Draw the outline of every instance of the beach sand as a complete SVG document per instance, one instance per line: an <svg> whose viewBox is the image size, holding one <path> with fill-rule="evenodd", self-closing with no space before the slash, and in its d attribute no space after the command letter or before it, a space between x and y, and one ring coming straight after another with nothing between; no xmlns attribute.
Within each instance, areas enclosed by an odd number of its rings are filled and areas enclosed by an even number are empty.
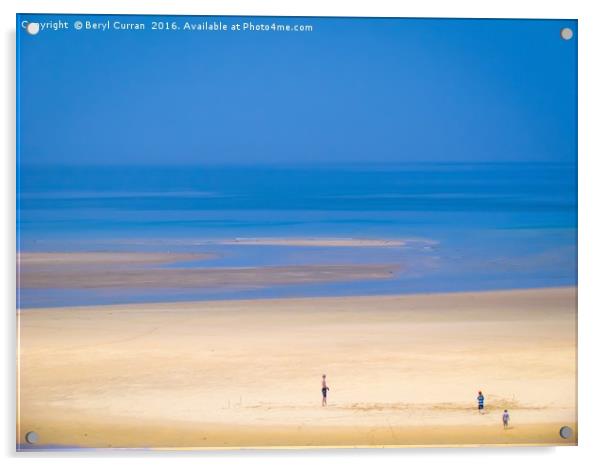
<svg viewBox="0 0 602 466"><path fill-rule="evenodd" d="M250 289L276 285L312 283L319 283L390 279L401 266L393 264L340 264L245 267L159 267L165 264L205 260L213 258L212 254L133 253L99 252L95 253L19 253L19 289L99 289L108 288L117 289L172 288L233 289Z"/></svg>
<svg viewBox="0 0 602 466"><path fill-rule="evenodd" d="M20 310L18 443L23 444L27 431L36 431L41 447L98 447L213 448L284 446L368 446L508 444L575 445L577 436L564 441L557 432L564 424L576 428L576 288L421 295L287 299L126 305ZM321 375L325 373L330 387L328 407L321 407ZM486 398L485 415L476 413L476 390L482 390ZM502 409L510 410L510 430L502 429Z"/></svg>
<svg viewBox="0 0 602 466"><path fill-rule="evenodd" d="M205 253L164 253L142 252L19 252L17 255L17 260L20 267L46 267L54 269L59 269L66 266L107 266L123 265L127 266L141 264L164 264L185 261L191 261L212 259L216 255Z"/></svg>

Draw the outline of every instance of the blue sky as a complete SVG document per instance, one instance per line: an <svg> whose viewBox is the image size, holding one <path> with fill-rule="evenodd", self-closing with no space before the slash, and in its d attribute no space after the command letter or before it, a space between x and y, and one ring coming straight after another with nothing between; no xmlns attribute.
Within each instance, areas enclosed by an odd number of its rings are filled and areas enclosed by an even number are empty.
<svg viewBox="0 0 602 466"><path fill-rule="evenodd" d="M281 23L313 25L313 33L140 31L44 31L33 37L18 27L18 66L20 162L26 164L178 164L395 163L429 161L506 162L576 162L577 40L563 41L559 33L562 27L578 28L575 20L298 19L277 19ZM23 15L21 19L42 21L66 19L66 15ZM226 23L243 22L246 18L222 18ZM273 22L256 17L255 22Z"/></svg>

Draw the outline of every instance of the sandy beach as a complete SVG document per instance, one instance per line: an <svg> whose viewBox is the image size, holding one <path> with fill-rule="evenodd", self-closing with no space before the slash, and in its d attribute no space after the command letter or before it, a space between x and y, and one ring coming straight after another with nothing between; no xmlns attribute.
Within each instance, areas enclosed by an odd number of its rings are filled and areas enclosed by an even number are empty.
<svg viewBox="0 0 602 466"><path fill-rule="evenodd" d="M215 255L203 253L182 253L124 252L21 252L17 253L17 260L19 265L26 268L31 267L44 267L55 268L67 266L101 266L106 267L118 265L123 265L127 266L143 264L163 264L186 261L201 260L211 259Z"/></svg>
<svg viewBox="0 0 602 466"><path fill-rule="evenodd" d="M23 444L26 431L38 432L41 447L173 447L354 446L513 444L576 444L576 436L564 441L557 433L563 424L576 428L576 288L556 288L535 290L421 295L286 299L122 305L21 310L19 314L19 398L18 441ZM321 374L328 374L329 406L321 407ZM475 397L478 389L486 395L485 415L477 414ZM502 409L510 410L510 430L502 429Z"/></svg>
<svg viewBox="0 0 602 466"><path fill-rule="evenodd" d="M19 288L24 289L63 289L68 288L93 289L194 288L216 289L225 288L252 288L273 285L388 279L399 269L400 265L390 264L342 264L272 266L264 267L200 267L188 268L175 265L193 261L202 261L215 257L210 254L136 253L96 252L97 253L68 252L64 253L19 253ZM166 264L175 264L171 267L162 267Z"/></svg>

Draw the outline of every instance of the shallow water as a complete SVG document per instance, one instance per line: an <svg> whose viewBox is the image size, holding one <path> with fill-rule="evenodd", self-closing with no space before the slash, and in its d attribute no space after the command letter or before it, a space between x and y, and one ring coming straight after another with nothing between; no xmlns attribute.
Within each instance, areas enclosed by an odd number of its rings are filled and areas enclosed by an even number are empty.
<svg viewBox="0 0 602 466"><path fill-rule="evenodd" d="M400 270L391 279L341 283L286 285L247 289L95 290L70 289L62 290L20 289L19 307L79 305L105 303L299 296L320 296L480 290L576 285L577 200L576 195L576 164L415 164L376 166L368 165L305 167L127 167L21 166L19 170L18 221L18 248L23 251L188 251L217 253L213 260L165 265L161 267L251 267L288 265L382 263L399 264ZM216 244L216 240L241 237L324 237L410 239L404 247L313 247Z"/></svg>

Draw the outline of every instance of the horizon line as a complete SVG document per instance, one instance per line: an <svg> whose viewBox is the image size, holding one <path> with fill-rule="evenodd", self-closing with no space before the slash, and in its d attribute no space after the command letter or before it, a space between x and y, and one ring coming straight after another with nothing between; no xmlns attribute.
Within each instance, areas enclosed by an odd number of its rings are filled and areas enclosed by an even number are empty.
<svg viewBox="0 0 602 466"><path fill-rule="evenodd" d="M484 161L453 160L445 161L424 160L420 161L339 161L323 162L307 161L285 162L236 162L230 163L201 161L197 162L182 162L178 163L157 161L141 163L137 162L126 163L118 162L91 162L87 163L69 162L24 162L17 160L17 166L46 167L109 167L119 166L124 167L164 167L168 166L177 167L205 166L212 167L293 167L300 166L304 167L351 166L390 166L413 165L509 165L513 164L554 165L578 165L578 161L552 161L530 160Z"/></svg>

